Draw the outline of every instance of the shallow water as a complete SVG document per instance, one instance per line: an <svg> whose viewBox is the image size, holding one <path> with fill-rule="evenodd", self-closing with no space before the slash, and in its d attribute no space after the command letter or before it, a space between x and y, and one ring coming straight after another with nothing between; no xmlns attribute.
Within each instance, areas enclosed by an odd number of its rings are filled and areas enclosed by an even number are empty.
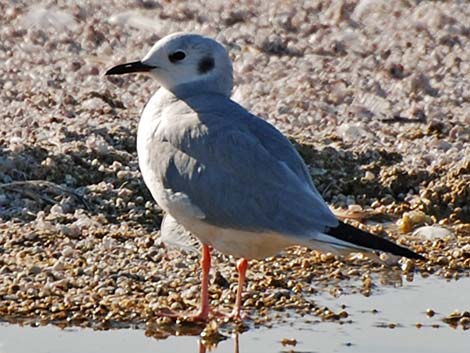
<svg viewBox="0 0 470 353"><path fill-rule="evenodd" d="M470 311L470 278L466 277L456 281L449 281L433 278L421 278L417 276L413 282L402 281L402 287L379 287L374 289L372 296L366 297L359 293L343 295L336 299L325 291L316 298L317 303L338 312L344 304L352 322L340 325L336 322L318 322L316 317L291 318L274 325L273 329L264 328L252 329L236 337L231 337L219 343L212 351L217 353L234 352L244 353L251 352L353 352L415 353L468 352L470 347L470 330L466 331L459 327L455 329L442 322L442 318L456 309ZM143 330L129 329L102 331L87 329L68 328L63 330L53 326L35 328L15 325L0 324L0 353L15 353L34 352L38 353L127 352L205 352L204 347L199 344L198 337L185 337L175 336L162 340L146 337ZM281 341L285 338L297 340L296 346L282 346ZM431 307L437 314L433 317L428 317L424 312ZM388 327L389 323L396 324L394 329ZM418 329L415 323L420 323L424 326Z"/></svg>

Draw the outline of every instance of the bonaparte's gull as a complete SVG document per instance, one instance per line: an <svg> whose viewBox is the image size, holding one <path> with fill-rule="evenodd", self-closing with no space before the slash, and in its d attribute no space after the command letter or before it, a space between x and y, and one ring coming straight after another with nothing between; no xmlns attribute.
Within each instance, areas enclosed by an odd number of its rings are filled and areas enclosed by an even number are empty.
<svg viewBox="0 0 470 353"><path fill-rule="evenodd" d="M207 320L209 316L208 285L211 247L238 258L239 283L233 317L240 319L241 296L248 259L271 257L290 245L302 245L312 249L343 254L353 251L365 252L382 251L414 259L424 258L408 249L339 221L331 211L315 187L304 162L286 137L272 125L251 113L230 99L233 83L231 61L225 48L215 40L198 34L176 33L159 40L142 60L115 66L107 71L106 76L137 72L147 72L162 85L145 107L138 127L137 149L143 178L157 203L166 213L161 229L163 238L185 239L184 234L190 232L202 242L202 294L201 307L194 319Z"/></svg>

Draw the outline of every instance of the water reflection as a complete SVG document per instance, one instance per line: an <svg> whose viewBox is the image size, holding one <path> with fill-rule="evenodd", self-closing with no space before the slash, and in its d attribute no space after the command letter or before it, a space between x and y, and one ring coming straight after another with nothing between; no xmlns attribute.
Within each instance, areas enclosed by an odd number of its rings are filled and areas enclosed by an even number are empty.
<svg viewBox="0 0 470 353"><path fill-rule="evenodd" d="M239 353L239 335L243 332L247 331L248 327L246 324L228 322L219 324L217 321L212 321L206 324L202 324L197 322L184 322L168 324L161 324L157 322L149 322L146 327L145 334L146 336L160 340L175 336L198 336L198 342L199 352L213 351L220 342L233 339L234 343L234 352Z"/></svg>
<svg viewBox="0 0 470 353"><path fill-rule="evenodd" d="M217 346L218 342L216 343L205 341L204 339L200 339L199 341L198 339L199 349L198 353L202 353L211 352L215 350ZM233 352L235 353L239 353L239 333L235 333L232 337L234 345L234 349Z"/></svg>
<svg viewBox="0 0 470 353"><path fill-rule="evenodd" d="M219 328L220 336L214 336L210 339L203 335L204 325L148 326L144 336L143 328L100 331L77 328L67 328L63 330L53 326L37 327L0 324L0 353L22 353L26 352L45 353L100 351L118 353L128 353L135 350L141 353L170 352L192 353L197 352L236 353L297 351L308 352L331 351L349 353L357 353L367 351L379 351L383 353L404 352L422 353L461 352L468 351L470 316L466 293L470 292L470 278L462 278L457 281L446 281L435 278L422 278L418 273L411 284L406 276L401 278L391 273L371 277L378 287L372 296L366 297L358 292L334 297L326 291L316 294L314 300L321 306L327 306L334 310L345 308L350 315L351 322L341 324L317 320L308 315L304 317L293 315L289 318L277 320L271 327L256 328L254 322L249 322L250 330L242 333L235 328L224 324ZM292 338L296 346L283 347L282 342ZM436 313L432 317L425 314L429 307ZM361 281L350 286L357 289L361 287ZM455 308L461 311L453 313Z"/></svg>
<svg viewBox="0 0 470 353"><path fill-rule="evenodd" d="M412 272L405 274L393 268L383 268L378 272L369 274L365 273L362 278L349 280L337 279L332 279L327 282L321 281L313 281L312 286L321 292L326 293L336 298L341 298L342 296L360 293L361 294L366 297L372 296L392 288L401 288L415 281L416 273ZM310 298L314 301L319 298L315 295ZM420 273L418 280L422 277Z"/></svg>

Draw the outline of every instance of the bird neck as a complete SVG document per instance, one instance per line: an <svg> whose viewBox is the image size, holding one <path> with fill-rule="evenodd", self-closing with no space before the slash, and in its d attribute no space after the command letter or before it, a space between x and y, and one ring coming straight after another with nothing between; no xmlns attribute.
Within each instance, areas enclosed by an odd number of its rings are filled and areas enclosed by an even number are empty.
<svg viewBox="0 0 470 353"><path fill-rule="evenodd" d="M208 76L208 77L184 83L176 86L170 90L176 97L183 100L190 97L195 95L206 94L218 94L230 97L233 84L233 81L231 77Z"/></svg>

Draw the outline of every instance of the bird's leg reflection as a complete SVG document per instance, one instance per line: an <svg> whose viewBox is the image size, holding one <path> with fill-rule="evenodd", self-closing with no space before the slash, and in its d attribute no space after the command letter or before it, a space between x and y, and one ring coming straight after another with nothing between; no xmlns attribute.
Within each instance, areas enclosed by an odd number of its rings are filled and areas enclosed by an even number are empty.
<svg viewBox="0 0 470 353"><path fill-rule="evenodd" d="M217 343L210 342L210 343L202 339L198 340L199 349L198 353L206 353L209 348L209 352L210 351L216 347ZM234 353L239 353L239 333L235 332L232 337L233 337L234 345Z"/></svg>

